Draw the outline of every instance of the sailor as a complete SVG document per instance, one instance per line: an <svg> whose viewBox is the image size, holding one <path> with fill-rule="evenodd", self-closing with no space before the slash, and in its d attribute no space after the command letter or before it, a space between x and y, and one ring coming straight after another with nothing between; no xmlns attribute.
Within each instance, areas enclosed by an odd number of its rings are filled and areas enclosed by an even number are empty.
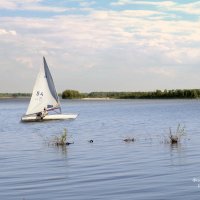
<svg viewBox="0 0 200 200"><path fill-rule="evenodd" d="M42 112L39 112L36 114L37 118L38 119L42 119L43 117L42 116Z"/></svg>
<svg viewBox="0 0 200 200"><path fill-rule="evenodd" d="M44 118L47 114L48 116L48 112L46 108L44 108L43 112L43 116Z"/></svg>
<svg viewBox="0 0 200 200"><path fill-rule="evenodd" d="M37 113L37 117L41 117L42 116L42 112L38 112L40 113Z"/></svg>

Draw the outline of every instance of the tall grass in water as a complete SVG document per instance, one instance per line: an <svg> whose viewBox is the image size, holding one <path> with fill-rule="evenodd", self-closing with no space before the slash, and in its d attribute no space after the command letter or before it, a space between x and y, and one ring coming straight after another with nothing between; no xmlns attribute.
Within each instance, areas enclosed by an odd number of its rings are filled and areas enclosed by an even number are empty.
<svg viewBox="0 0 200 200"><path fill-rule="evenodd" d="M173 132L171 128L169 128L169 132L168 143L172 144L176 144L180 143L182 136L183 136L187 133L185 133L185 129L184 125L182 128L180 124L179 123L175 132Z"/></svg>
<svg viewBox="0 0 200 200"><path fill-rule="evenodd" d="M65 127L64 130L62 134L58 136L55 136L53 140L53 144L54 144L58 146L62 146L71 144L73 143L67 142L67 137L68 139L67 134L67 130Z"/></svg>

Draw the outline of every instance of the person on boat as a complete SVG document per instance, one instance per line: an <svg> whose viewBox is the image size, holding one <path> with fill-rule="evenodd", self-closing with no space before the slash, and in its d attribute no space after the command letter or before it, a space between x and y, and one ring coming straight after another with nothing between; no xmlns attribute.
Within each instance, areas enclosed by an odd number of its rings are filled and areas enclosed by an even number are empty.
<svg viewBox="0 0 200 200"><path fill-rule="evenodd" d="M43 112L43 116L44 118L47 114L48 116L48 112L46 108L44 108Z"/></svg>
<svg viewBox="0 0 200 200"><path fill-rule="evenodd" d="M43 108L45 109L41 112L39 112L36 114L37 118L38 119L42 120L47 114L48 116L48 112L46 108Z"/></svg>
<svg viewBox="0 0 200 200"><path fill-rule="evenodd" d="M36 114L37 118L42 119L42 112L39 112Z"/></svg>

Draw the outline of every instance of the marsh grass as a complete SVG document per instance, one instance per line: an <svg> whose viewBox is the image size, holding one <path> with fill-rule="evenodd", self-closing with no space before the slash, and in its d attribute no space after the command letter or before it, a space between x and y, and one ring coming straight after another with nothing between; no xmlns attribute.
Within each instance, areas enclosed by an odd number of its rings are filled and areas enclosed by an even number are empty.
<svg viewBox="0 0 200 200"><path fill-rule="evenodd" d="M67 130L65 127L63 133L59 136L55 136L55 143L57 146L60 145L65 145L67 140Z"/></svg>
<svg viewBox="0 0 200 200"><path fill-rule="evenodd" d="M53 139L50 140L50 144L58 146L63 146L71 144L73 144L73 142L67 142L68 137L67 133L67 129L65 127L63 131L59 136L54 136Z"/></svg>
<svg viewBox="0 0 200 200"><path fill-rule="evenodd" d="M185 127L180 125L179 123L175 132L174 133L170 127L169 129L169 133L167 141L167 143L172 144L176 144L180 143L182 136L184 136L186 134L185 131Z"/></svg>

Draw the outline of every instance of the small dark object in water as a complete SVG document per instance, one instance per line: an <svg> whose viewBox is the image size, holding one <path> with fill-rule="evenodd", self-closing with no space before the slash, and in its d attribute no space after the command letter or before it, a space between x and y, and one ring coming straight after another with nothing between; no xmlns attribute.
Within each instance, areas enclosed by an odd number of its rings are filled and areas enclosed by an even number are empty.
<svg viewBox="0 0 200 200"><path fill-rule="evenodd" d="M58 146L62 146L67 145L74 144L74 142L70 143L71 142L61 143L57 142L56 145Z"/></svg>
<svg viewBox="0 0 200 200"><path fill-rule="evenodd" d="M66 142L66 145L74 144L74 142L70 143L71 142Z"/></svg>
<svg viewBox="0 0 200 200"><path fill-rule="evenodd" d="M135 139L133 138L127 138L122 141L129 142L134 142Z"/></svg>
<svg viewBox="0 0 200 200"><path fill-rule="evenodd" d="M171 144L177 144L178 143L178 139L173 139L172 137L171 142Z"/></svg>
<svg viewBox="0 0 200 200"><path fill-rule="evenodd" d="M93 140L89 140L89 143L93 143Z"/></svg>
<svg viewBox="0 0 200 200"><path fill-rule="evenodd" d="M170 143L172 144L176 144L180 141L179 140L178 136L174 135L171 134L170 137Z"/></svg>

